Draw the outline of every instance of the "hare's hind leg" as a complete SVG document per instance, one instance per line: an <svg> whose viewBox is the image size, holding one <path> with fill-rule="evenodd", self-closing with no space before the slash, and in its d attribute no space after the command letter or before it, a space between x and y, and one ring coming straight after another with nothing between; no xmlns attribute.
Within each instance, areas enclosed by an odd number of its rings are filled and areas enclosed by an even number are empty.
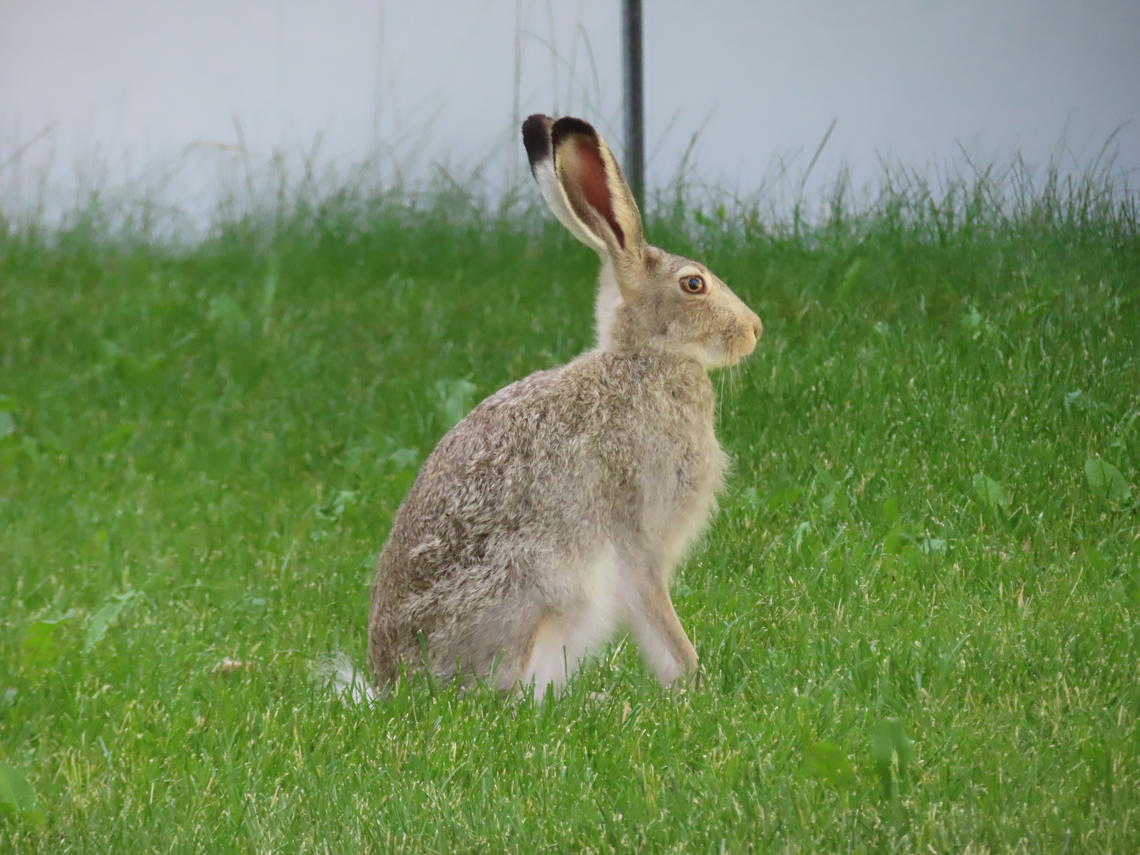
<svg viewBox="0 0 1140 855"><path fill-rule="evenodd" d="M492 683L504 692L532 692L539 701L544 697L547 686L553 684L556 694L565 680L565 656L556 627L557 620L552 613L547 612L530 622L513 654L498 657L493 667Z"/></svg>
<svg viewBox="0 0 1140 855"><path fill-rule="evenodd" d="M566 612L545 614L535 627L528 659L521 678L524 687L533 684L535 696L540 699L545 695L548 686L552 686L557 696L565 683L613 634L618 625L620 616L618 601L609 591L606 595L589 600Z"/></svg>
<svg viewBox="0 0 1140 855"><path fill-rule="evenodd" d="M573 587L536 622L528 663L521 678L525 686L533 682L536 698L544 697L547 686L553 686L556 695L569 678L612 637L619 625L624 611L621 578L622 566L615 548L608 542L566 576L576 581Z"/></svg>
<svg viewBox="0 0 1140 855"><path fill-rule="evenodd" d="M509 645L502 646L492 659L488 682L504 693L514 693L525 687L523 676L530 658L535 636L533 629L528 628L516 636L519 640L512 649Z"/></svg>
<svg viewBox="0 0 1140 855"><path fill-rule="evenodd" d="M548 686L552 687L555 695L559 693L570 673L576 669L577 662L571 662L568 657L572 652L567 650L567 640L563 622L558 615L548 613L541 618L535 627L529 647L529 654L521 676L523 687L532 687L536 700L540 700L545 696Z"/></svg>

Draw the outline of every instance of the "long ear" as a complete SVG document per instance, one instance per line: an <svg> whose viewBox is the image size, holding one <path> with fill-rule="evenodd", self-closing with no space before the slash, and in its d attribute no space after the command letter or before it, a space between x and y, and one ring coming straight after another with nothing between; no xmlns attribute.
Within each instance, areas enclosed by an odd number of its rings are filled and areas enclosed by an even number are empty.
<svg viewBox="0 0 1140 855"><path fill-rule="evenodd" d="M548 207L556 217L578 240L600 253L606 250L605 244L574 212L556 174L551 133L554 122L548 115L536 114L526 118L522 128L523 140L533 176Z"/></svg>
<svg viewBox="0 0 1140 855"><path fill-rule="evenodd" d="M557 178L572 211L596 239L601 239L611 258L638 258L643 254L644 242L641 220L636 203L616 161L607 146L591 125L580 119L565 117L555 122L551 129L551 141Z"/></svg>

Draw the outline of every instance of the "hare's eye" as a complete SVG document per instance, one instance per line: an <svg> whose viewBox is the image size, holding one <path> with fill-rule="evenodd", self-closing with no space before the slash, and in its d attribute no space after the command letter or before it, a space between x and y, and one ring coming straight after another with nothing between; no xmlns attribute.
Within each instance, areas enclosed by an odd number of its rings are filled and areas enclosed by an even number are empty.
<svg viewBox="0 0 1140 855"><path fill-rule="evenodd" d="M680 284L683 291L689 294L704 294L707 290L707 286L703 277L696 275L681 278Z"/></svg>

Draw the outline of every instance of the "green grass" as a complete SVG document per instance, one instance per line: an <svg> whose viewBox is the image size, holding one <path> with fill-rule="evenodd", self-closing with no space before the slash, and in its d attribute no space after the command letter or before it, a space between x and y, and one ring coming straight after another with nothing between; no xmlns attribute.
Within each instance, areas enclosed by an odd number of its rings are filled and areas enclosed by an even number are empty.
<svg viewBox="0 0 1140 855"><path fill-rule="evenodd" d="M564 361L591 343L592 255L558 231L495 212L452 214L340 199L271 221L229 218L204 242L180 247L83 217L59 231L10 226L0 250L0 849L55 852L668 851L1130 852L1140 850L1140 437L1140 240L1134 199L1049 184L1004 204L979 181L937 196L917 182L893 187L862 213L837 206L827 227L766 228L751 212L706 205L649 225L650 239L704 259L764 318L767 336L746 367L720 377L720 435L736 462L718 517L679 573L674 602L703 660L704 687L671 695L657 689L628 642L618 642L558 700L541 705L411 681L375 707L345 705L308 679L313 662L338 649L362 664L371 566L418 464L458 411L515 378Z"/></svg>

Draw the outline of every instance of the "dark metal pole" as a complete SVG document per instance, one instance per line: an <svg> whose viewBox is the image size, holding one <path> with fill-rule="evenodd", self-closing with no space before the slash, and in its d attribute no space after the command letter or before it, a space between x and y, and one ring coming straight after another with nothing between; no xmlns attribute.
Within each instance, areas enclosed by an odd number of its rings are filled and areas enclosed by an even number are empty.
<svg viewBox="0 0 1140 855"><path fill-rule="evenodd" d="M626 143L625 166L627 178L639 207L644 211L644 113L642 35L642 0L622 0L623 24L625 107L625 129Z"/></svg>

